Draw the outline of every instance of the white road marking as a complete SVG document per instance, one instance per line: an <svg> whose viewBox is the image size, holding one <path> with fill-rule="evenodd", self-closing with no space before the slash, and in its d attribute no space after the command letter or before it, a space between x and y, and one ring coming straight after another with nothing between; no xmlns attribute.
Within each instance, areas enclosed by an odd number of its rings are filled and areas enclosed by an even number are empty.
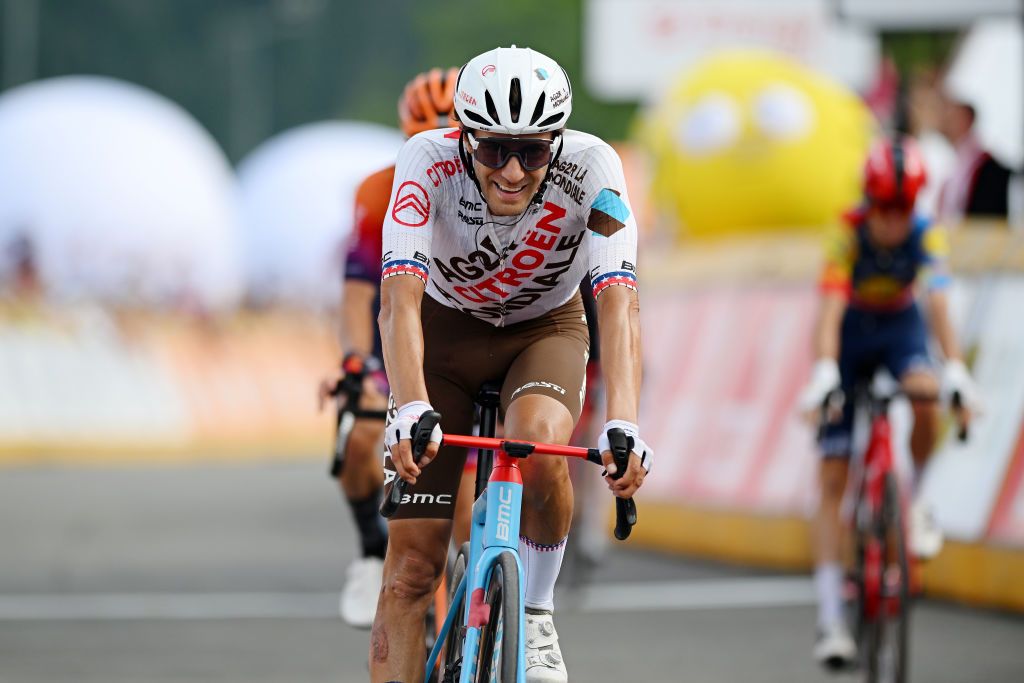
<svg viewBox="0 0 1024 683"><path fill-rule="evenodd" d="M293 593L203 593L50 594L0 595L0 621L101 620L187 620L317 618L338 618L338 593Z"/></svg>
<svg viewBox="0 0 1024 683"><path fill-rule="evenodd" d="M585 586L578 591L576 606L582 612L649 611L801 606L814 604L815 599L812 581L807 577L775 577L696 580L672 582L612 583Z"/></svg>
<svg viewBox="0 0 1024 683"><path fill-rule="evenodd" d="M0 621L63 621L86 620L107 621L130 620L158 621L175 620L189 621L251 619L337 619L338 592L254 592L250 593L131 593L59 594L0 594ZM606 612L666 610L726 609L812 605L814 601L813 586L808 578L788 576L667 582L608 583L585 586L566 597L566 610L583 612Z"/></svg>

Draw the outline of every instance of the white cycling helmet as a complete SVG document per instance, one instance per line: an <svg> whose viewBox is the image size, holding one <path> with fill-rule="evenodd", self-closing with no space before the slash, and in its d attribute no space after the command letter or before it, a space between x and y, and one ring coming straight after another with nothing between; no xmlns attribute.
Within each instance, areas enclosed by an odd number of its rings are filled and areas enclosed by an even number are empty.
<svg viewBox="0 0 1024 683"><path fill-rule="evenodd" d="M572 110L572 92L567 74L554 60L529 48L518 48L514 45L509 48L497 48L471 59L460 71L454 101L456 112L463 125L477 130L515 135L556 131L564 128Z"/></svg>

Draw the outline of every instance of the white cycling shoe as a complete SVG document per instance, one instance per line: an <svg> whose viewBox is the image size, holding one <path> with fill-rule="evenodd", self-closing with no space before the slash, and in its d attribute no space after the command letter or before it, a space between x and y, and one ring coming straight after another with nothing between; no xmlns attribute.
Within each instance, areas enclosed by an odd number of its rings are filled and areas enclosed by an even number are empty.
<svg viewBox="0 0 1024 683"><path fill-rule="evenodd" d="M567 683L567 672L560 650L551 612L528 609L526 613L526 675L527 683Z"/></svg>
<svg viewBox="0 0 1024 683"><path fill-rule="evenodd" d="M909 542L911 553L919 559L925 560L933 558L941 551L944 541L944 536L942 530L937 524L928 505L923 501L915 501L910 508Z"/></svg>
<svg viewBox="0 0 1024 683"><path fill-rule="evenodd" d="M825 629L820 632L814 648L814 658L818 663L827 668L834 670L850 667L855 662L857 655L857 649L854 641L845 626L841 624L837 624Z"/></svg>
<svg viewBox="0 0 1024 683"><path fill-rule="evenodd" d="M365 557L352 561L347 570L346 581L340 597L339 609L341 618L349 625L358 628L370 628L374 621L383 573L383 560L376 557Z"/></svg>

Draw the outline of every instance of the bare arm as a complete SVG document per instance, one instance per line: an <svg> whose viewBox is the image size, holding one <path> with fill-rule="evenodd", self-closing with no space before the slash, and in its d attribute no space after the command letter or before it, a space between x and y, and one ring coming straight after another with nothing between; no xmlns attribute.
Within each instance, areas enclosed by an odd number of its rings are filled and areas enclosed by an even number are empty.
<svg viewBox="0 0 1024 683"><path fill-rule="evenodd" d="M637 292L626 287L614 286L606 290L597 300L602 371L604 375L607 399L607 416L609 420L615 419L628 421L636 425L638 421L642 360L639 318L639 302ZM642 485L646 472L637 454L633 451L630 455L626 472L618 479L606 478L609 487L615 495L621 498L631 497ZM612 473L613 465L611 453L606 451L602 455L606 468Z"/></svg>
<svg viewBox="0 0 1024 683"><path fill-rule="evenodd" d="M384 361L392 392L396 402L400 406L413 401L429 401L423 374L424 346L420 310L425 285L416 277L397 276L383 280L381 287L381 310L378 319L382 338Z"/></svg>
<svg viewBox="0 0 1024 683"><path fill-rule="evenodd" d="M372 312L373 303L376 296L376 287L364 280L346 279L344 285L341 304L341 327L340 336L344 353L356 353L363 356L369 356L373 351L374 323Z"/></svg>
<svg viewBox="0 0 1024 683"><path fill-rule="evenodd" d="M424 347L420 309L424 288L423 282L412 276L396 276L383 280L381 290L381 311L378 319L381 333L385 365L395 403L400 407L415 400L429 403L423 373ZM414 485L423 467L437 455L438 443L431 442L419 462L414 462L409 439L403 439L391 449L392 459L399 477Z"/></svg>
<svg viewBox="0 0 1024 683"><path fill-rule="evenodd" d="M841 325L847 304L844 295L834 292L824 292L820 306L819 315L814 334L814 348L817 359L838 360Z"/></svg>
<svg viewBox="0 0 1024 683"><path fill-rule="evenodd" d="M597 300L601 354L601 364L606 386L608 419L621 419L637 424L638 416L641 375L641 354L638 293L633 290L619 286L608 288Z"/></svg>
<svg viewBox="0 0 1024 683"><path fill-rule="evenodd" d="M948 305L948 298L945 290L931 290L927 296L928 317L932 333L938 341L944 355L947 361L962 360L961 351L950 319Z"/></svg>

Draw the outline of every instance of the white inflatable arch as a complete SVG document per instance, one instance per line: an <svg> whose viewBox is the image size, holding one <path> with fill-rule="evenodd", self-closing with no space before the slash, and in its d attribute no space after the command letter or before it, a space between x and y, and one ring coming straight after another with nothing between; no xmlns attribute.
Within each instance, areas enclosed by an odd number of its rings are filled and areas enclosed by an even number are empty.
<svg viewBox="0 0 1024 683"><path fill-rule="evenodd" d="M337 302L340 290L343 245L353 222L353 196L358 185L368 174L392 164L404 140L400 131L371 123L335 121L307 124L284 132L268 140L244 158L238 168L248 291L251 300L265 304L280 303L324 308Z"/></svg>
<svg viewBox="0 0 1024 683"><path fill-rule="evenodd" d="M236 305L243 291L237 212L237 190L230 164L213 139L188 112L162 96L135 85L104 77L68 76L29 83L0 94L0 249L18 241L30 243L48 294L58 300L90 299L128 305L221 308Z"/></svg>

